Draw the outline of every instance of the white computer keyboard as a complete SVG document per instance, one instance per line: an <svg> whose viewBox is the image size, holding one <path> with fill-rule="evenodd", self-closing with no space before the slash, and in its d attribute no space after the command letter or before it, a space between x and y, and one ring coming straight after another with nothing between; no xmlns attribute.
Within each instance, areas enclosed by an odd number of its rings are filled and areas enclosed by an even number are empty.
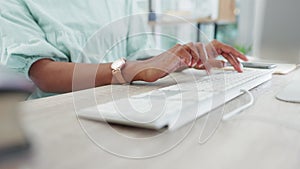
<svg viewBox="0 0 300 169"><path fill-rule="evenodd" d="M227 71L218 71L215 73L208 76L203 77L194 81L189 82L175 85L160 89L159 90L180 91L189 91L189 90L193 91L198 90L196 91L215 92L222 91L231 89L232 88L237 87L245 83L250 82L264 75L272 73L270 70L261 70L249 69L245 69L243 73L239 73L235 71L231 70Z"/></svg>
<svg viewBox="0 0 300 169"><path fill-rule="evenodd" d="M79 111L79 117L87 119L115 123L132 126L154 129L160 129L167 126L171 129L176 129L190 122L242 94L241 90L249 90L271 79L272 71L268 70L244 69L244 73L238 73L234 71L218 71L208 76L200 77L193 81L178 84L156 90L127 98L118 100Z"/></svg>

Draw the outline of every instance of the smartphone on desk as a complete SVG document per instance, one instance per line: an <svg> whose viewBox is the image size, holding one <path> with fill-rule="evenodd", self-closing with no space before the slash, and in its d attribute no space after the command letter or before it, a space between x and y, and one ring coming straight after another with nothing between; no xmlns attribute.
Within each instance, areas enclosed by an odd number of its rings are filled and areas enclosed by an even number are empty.
<svg viewBox="0 0 300 169"><path fill-rule="evenodd" d="M263 63L247 62L243 62L242 65L246 68L250 68L265 69L273 69L277 67L277 65L275 64Z"/></svg>

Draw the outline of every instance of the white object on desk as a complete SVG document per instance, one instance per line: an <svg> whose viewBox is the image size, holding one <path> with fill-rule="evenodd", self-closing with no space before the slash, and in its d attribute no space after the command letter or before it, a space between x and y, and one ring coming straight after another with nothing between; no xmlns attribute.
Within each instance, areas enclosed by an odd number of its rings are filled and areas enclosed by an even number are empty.
<svg viewBox="0 0 300 169"><path fill-rule="evenodd" d="M285 75L293 71L297 68L297 65L295 64L276 64L277 66L274 71L274 74Z"/></svg>
<svg viewBox="0 0 300 169"><path fill-rule="evenodd" d="M298 79L289 85L284 89L280 92L278 94L276 97L278 99L282 101L290 102L295 103L300 103L300 79Z"/></svg>
<svg viewBox="0 0 300 169"><path fill-rule="evenodd" d="M157 91L147 93L125 99L118 100L94 107L87 108L79 111L79 117L92 120L109 122L138 127L154 129L160 129L167 126L170 130L175 130L206 114L212 110L237 97L242 94L241 90L249 90L271 79L272 77L272 71L266 70L245 69L244 73L239 73L232 71L219 72L210 76L203 77L195 82L191 82L175 85L160 89ZM253 97L250 103L238 109L226 118L232 117L253 104ZM154 99L149 100L150 97ZM183 114L182 110L184 110L184 116ZM135 105L138 108L134 108Z"/></svg>
<svg viewBox="0 0 300 169"><path fill-rule="evenodd" d="M273 74L283 75L287 75L288 74L296 69L298 65L297 64L283 63L276 63L276 61L268 60L264 59L251 56L247 56L251 63L252 62L263 63L276 64L277 66L274 70Z"/></svg>

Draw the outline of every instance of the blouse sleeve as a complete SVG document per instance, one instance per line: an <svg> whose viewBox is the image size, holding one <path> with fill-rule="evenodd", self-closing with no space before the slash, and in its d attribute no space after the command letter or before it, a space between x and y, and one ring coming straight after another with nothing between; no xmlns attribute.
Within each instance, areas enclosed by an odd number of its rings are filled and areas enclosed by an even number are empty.
<svg viewBox="0 0 300 169"><path fill-rule="evenodd" d="M49 43L47 41L43 32L32 16L27 8L26 4L21 0L6 0L4 1L0 1L0 37L1 35L0 44L0 60L2 64L8 67L24 74L29 80L29 70L32 64L41 59L51 59L55 61L66 61L66 62L70 60L66 55L57 49Z"/></svg>

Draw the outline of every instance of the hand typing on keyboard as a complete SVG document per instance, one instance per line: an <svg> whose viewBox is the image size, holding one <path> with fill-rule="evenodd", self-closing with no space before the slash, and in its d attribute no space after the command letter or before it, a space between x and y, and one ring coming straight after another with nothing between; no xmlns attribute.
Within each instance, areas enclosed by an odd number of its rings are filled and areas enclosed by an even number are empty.
<svg viewBox="0 0 300 169"><path fill-rule="evenodd" d="M198 43L191 43L183 45L177 45L165 52L158 56L152 58L143 62L143 68L140 69L138 75L137 73L138 80L149 82L153 82L168 75L169 74L175 71L179 71L183 70L187 68L204 69L209 73L212 68L222 68L225 66L225 62L220 60L216 60L217 56L221 55L233 66L235 70L239 72L243 72L239 59L244 61L248 61L247 57L242 54L232 47L215 40L208 44Z"/></svg>

